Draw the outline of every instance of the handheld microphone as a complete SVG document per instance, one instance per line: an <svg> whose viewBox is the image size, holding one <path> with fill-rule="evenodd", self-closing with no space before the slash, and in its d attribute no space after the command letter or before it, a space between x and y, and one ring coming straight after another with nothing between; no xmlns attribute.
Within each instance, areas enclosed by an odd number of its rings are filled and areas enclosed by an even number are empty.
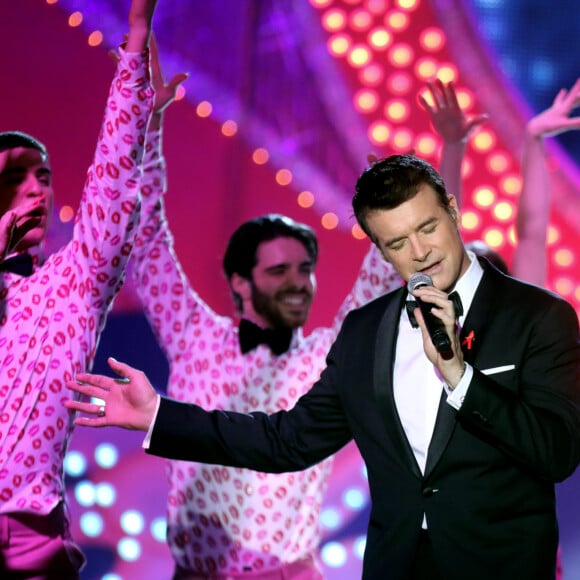
<svg viewBox="0 0 580 580"><path fill-rule="evenodd" d="M430 303L423 302L420 298L414 297L415 300L422 313L429 335L436 349L445 361L454 357L449 336L447 334L443 321L432 314L431 310L434 305ZM428 286L433 286L432 279L428 275L421 273L416 273L411 276L406 287L410 293L421 287Z"/></svg>

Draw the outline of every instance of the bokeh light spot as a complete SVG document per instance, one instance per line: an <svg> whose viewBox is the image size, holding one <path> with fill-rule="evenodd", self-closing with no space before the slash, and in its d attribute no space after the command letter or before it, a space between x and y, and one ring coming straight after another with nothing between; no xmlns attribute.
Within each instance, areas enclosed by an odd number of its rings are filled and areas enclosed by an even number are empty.
<svg viewBox="0 0 580 580"><path fill-rule="evenodd" d="M504 172L509 168L510 164L509 157L505 153L501 152L496 152L489 155L487 159L487 166L490 171L497 174L500 174Z"/></svg>
<svg viewBox="0 0 580 580"><path fill-rule="evenodd" d="M496 196L495 190L493 188L486 186L480 186L474 190L473 196L474 202L476 205L482 208L485 208L489 207L495 202Z"/></svg>
<svg viewBox="0 0 580 580"><path fill-rule="evenodd" d="M320 516L320 522L323 527L328 530L334 530L340 527L342 520L340 513L338 510L332 507L327 507L322 510Z"/></svg>
<svg viewBox="0 0 580 580"><path fill-rule="evenodd" d="M94 486L89 480L84 480L75 485L74 490L74 496L76 500L81 506L88 507L94 505L96 497L96 491Z"/></svg>
<svg viewBox="0 0 580 580"><path fill-rule="evenodd" d="M221 131L223 135L229 137L233 136L237 133L238 129L238 126L236 122L232 120L227 120L222 124Z"/></svg>
<svg viewBox="0 0 580 580"><path fill-rule="evenodd" d="M64 462L64 469L66 474L72 477L78 477L82 476L85 472L87 467L87 462L86 458L83 453L78 451L72 450L65 455Z"/></svg>
<svg viewBox="0 0 580 580"><path fill-rule="evenodd" d="M406 94L409 92L412 86L412 78L408 73L404 72L398 72L391 75L390 76L387 81L387 89L392 93L401 95Z"/></svg>
<svg viewBox="0 0 580 580"><path fill-rule="evenodd" d="M116 493L115 489L113 485L107 482L102 482L97 484L95 489L96 503L102 507L108 507L112 506L115 502L116 498Z"/></svg>
<svg viewBox="0 0 580 580"><path fill-rule="evenodd" d="M348 56L348 60L351 65L356 68L362 67L370 61L371 57L370 53L367 47L360 45L356 45L351 51Z"/></svg>
<svg viewBox="0 0 580 580"><path fill-rule="evenodd" d="M425 156L430 156L434 154L437 148L438 143L433 135L424 133L418 136L416 140L416 148L419 154Z"/></svg>
<svg viewBox="0 0 580 580"><path fill-rule="evenodd" d="M431 79L436 75L437 71L437 64L435 60L429 57L424 57L416 61L415 68L415 73L418 78L425 80Z"/></svg>
<svg viewBox="0 0 580 580"><path fill-rule="evenodd" d="M349 36L342 34L338 34L331 37L328 42L328 49L330 53L336 56L342 56L347 54L350 48L352 40Z"/></svg>
<svg viewBox="0 0 580 580"><path fill-rule="evenodd" d="M207 101L202 101L197 105L196 109L196 113L199 117L204 118L208 117L211 115L213 108L211 104Z"/></svg>
<svg viewBox="0 0 580 580"><path fill-rule="evenodd" d="M362 89L357 92L354 97L355 107L361 112L367 113L372 112L377 108L379 99L376 91L371 89Z"/></svg>
<svg viewBox="0 0 580 580"><path fill-rule="evenodd" d="M111 443L102 443L96 446L94 455L96 463L101 467L108 469L114 467L117 463L119 457L118 448Z"/></svg>
<svg viewBox="0 0 580 580"><path fill-rule="evenodd" d="M391 131L390 127L386 123L381 121L377 121L372 124L369 128L369 138L373 144L378 145L383 145L388 141Z"/></svg>
<svg viewBox="0 0 580 580"><path fill-rule="evenodd" d="M80 527L83 533L88 537L97 537L101 535L103 531L104 527L104 523L101 515L95 512L89 511L82 514L80 518Z"/></svg>
<svg viewBox="0 0 580 580"><path fill-rule="evenodd" d="M494 208L493 213L496 218L500 221L506 221L512 218L514 214L514 208L512 204L508 202L498 202Z"/></svg>
<svg viewBox="0 0 580 580"><path fill-rule="evenodd" d="M480 220L479 216L476 212L470 211L466 211L461 214L461 223L462 227L466 230L474 230L479 227Z"/></svg>
<svg viewBox="0 0 580 580"><path fill-rule="evenodd" d="M367 503L367 497L360 489L356 488L351 488L346 491L343 497L343 500L346 506L350 508L355 510L359 510L363 508Z"/></svg>
<svg viewBox="0 0 580 580"><path fill-rule="evenodd" d="M367 237L365 233L362 229L358 224L355 224L351 229L351 234L353 238L360 240L364 239Z"/></svg>
<svg viewBox="0 0 580 580"><path fill-rule="evenodd" d="M298 205L303 208L309 208L313 206L315 201L315 197L312 192L308 191L303 191L299 193L297 200Z"/></svg>
<svg viewBox="0 0 580 580"><path fill-rule="evenodd" d="M406 44L400 43L393 46L389 52L388 57L392 65L400 68L409 66L414 57L414 52L412 48Z"/></svg>
<svg viewBox="0 0 580 580"><path fill-rule="evenodd" d="M349 21L350 25L353 29L362 31L368 29L371 25L373 21L373 18L367 10L359 9L352 12L350 16Z"/></svg>
<svg viewBox="0 0 580 580"><path fill-rule="evenodd" d="M158 517L151 522L150 531L153 538L162 543L165 543L167 538L167 520L163 517Z"/></svg>
<svg viewBox="0 0 580 580"><path fill-rule="evenodd" d="M408 129L399 129L393 134L391 142L393 146L398 152L402 152L407 153L411 149L414 136L412 132Z"/></svg>
<svg viewBox="0 0 580 580"><path fill-rule="evenodd" d="M372 63L367 66L361 69L359 73L359 77L362 84L369 86L376 86L381 83L384 77L384 71L382 67L376 63Z"/></svg>
<svg viewBox="0 0 580 580"><path fill-rule="evenodd" d="M511 196L515 196L520 194L522 188L523 182L521 177L517 175L508 175L501 180L501 187L503 191L507 194Z"/></svg>
<svg viewBox="0 0 580 580"><path fill-rule="evenodd" d="M81 12L80 11L76 11L71 14L70 15L68 19L68 25L71 27L77 27L81 25L83 20L83 16Z"/></svg>
<svg viewBox="0 0 580 580"><path fill-rule="evenodd" d="M568 249L563 248L558 250L554 254L554 261L558 266L563 267L567 267L571 266L574 261L574 256L573 252Z"/></svg>
<svg viewBox="0 0 580 580"><path fill-rule="evenodd" d="M555 284L555 288L556 292L562 296L568 296L574 291L574 286L572 282L569 278L565 277L561 277L556 279Z"/></svg>
<svg viewBox="0 0 580 580"><path fill-rule="evenodd" d="M281 169L276 172L275 181L280 185L285 186L289 185L292 181L293 177L291 171L287 169Z"/></svg>
<svg viewBox="0 0 580 580"><path fill-rule="evenodd" d="M504 233L500 230L496 228L489 228L484 234L483 239L487 245L494 249L501 247L505 242L505 238Z"/></svg>
<svg viewBox="0 0 580 580"><path fill-rule="evenodd" d="M482 129L472 138L472 144L475 149L482 152L488 151L493 148L496 142L496 138L494 133L491 130Z"/></svg>
<svg viewBox="0 0 580 580"><path fill-rule="evenodd" d="M443 32L438 28L434 27L428 27L423 30L420 35L419 41L424 50L431 52L434 52L442 49L445 43L445 36Z"/></svg>
<svg viewBox="0 0 580 580"><path fill-rule="evenodd" d="M117 547L117 551L119 555L123 560L128 561L136 561L140 557L142 552L140 543L133 538L123 538L118 542Z"/></svg>
<svg viewBox="0 0 580 580"><path fill-rule="evenodd" d="M410 110L408 105L405 101L396 99L388 102L385 106L385 115L390 119L394 121L400 122L406 120L410 114Z"/></svg>
<svg viewBox="0 0 580 580"><path fill-rule="evenodd" d="M343 29L346 25L346 15L344 10L338 9L330 9L323 15L321 20L324 28L329 31L334 32Z"/></svg>
<svg viewBox="0 0 580 580"><path fill-rule="evenodd" d="M388 13L385 18L385 23L389 25L393 30L400 32L406 29L409 25L409 17L406 13L399 11L394 10Z"/></svg>
<svg viewBox="0 0 580 580"><path fill-rule="evenodd" d="M326 565L332 568L338 568L344 566L347 560L347 554L346 549L340 542L328 542L321 547L321 558Z"/></svg>
<svg viewBox="0 0 580 580"><path fill-rule="evenodd" d="M338 225L339 221L337 215L331 212L327 212L322 216L321 221L322 226L326 229L329 230L335 229Z"/></svg>
<svg viewBox="0 0 580 580"><path fill-rule="evenodd" d="M254 150L252 156L252 160L258 165L262 165L268 162L269 158L269 152L264 148L258 148Z"/></svg>
<svg viewBox="0 0 580 580"><path fill-rule="evenodd" d="M390 32L384 28L380 27L374 29L369 32L368 37L368 42L374 49L379 50L385 50L392 42L392 36Z"/></svg>
<svg viewBox="0 0 580 580"><path fill-rule="evenodd" d="M136 510L127 510L121 515L120 520L120 525L124 532L130 535L138 535L143 531L144 527L144 519L143 514Z"/></svg>
<svg viewBox="0 0 580 580"><path fill-rule="evenodd" d="M103 33L97 30L90 33L88 37L88 41L89 46L94 47L98 46L102 43L103 39Z"/></svg>
<svg viewBox="0 0 580 580"><path fill-rule="evenodd" d="M552 225L548 225L547 239L547 243L549 246L553 245L559 241L560 237L560 232L558 228Z"/></svg>

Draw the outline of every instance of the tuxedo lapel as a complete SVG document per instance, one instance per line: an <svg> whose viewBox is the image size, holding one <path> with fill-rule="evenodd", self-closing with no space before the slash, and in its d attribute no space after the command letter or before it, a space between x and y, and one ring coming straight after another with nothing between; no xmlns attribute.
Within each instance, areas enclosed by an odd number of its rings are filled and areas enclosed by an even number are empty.
<svg viewBox="0 0 580 580"><path fill-rule="evenodd" d="M425 469L425 477L428 477L440 459L450 439L456 425L456 410L447 403L447 394L443 388L440 400L433 434L429 445Z"/></svg>
<svg viewBox="0 0 580 580"><path fill-rule="evenodd" d="M481 264L484 269L484 273L476 292L468 313L465 319L461 330L460 337L464 360L471 365L475 361L480 346L484 340L486 331L489 327L489 321L493 318L494 313L497 309L497 299L501 294L500 285L501 287L502 274L493 269L487 262L480 260Z"/></svg>
<svg viewBox="0 0 580 580"><path fill-rule="evenodd" d="M490 269L486 263L482 263L484 273L476 292L460 333L460 337L463 355L466 362L471 364L475 361L479 346L482 342L486 329L495 309L496 298L499 294L498 287L501 282L501 275ZM432 472L440 459L453 433L456 423L456 411L446 402L447 394L443 389L433 434L429 447L425 472L425 478Z"/></svg>
<svg viewBox="0 0 580 580"><path fill-rule="evenodd" d="M408 441L399 417L394 399L393 384L393 370L396 348L396 343L401 312L407 292L403 287L388 303L378 328L375 347L374 368L374 382L375 396L385 422L385 426L390 441L395 448L394 456L403 459L404 464L408 467L420 478L421 472Z"/></svg>

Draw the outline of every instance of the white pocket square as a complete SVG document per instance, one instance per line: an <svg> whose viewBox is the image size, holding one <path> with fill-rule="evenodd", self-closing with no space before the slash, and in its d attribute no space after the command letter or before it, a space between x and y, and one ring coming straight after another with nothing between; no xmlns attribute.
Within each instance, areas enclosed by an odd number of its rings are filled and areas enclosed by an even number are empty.
<svg viewBox="0 0 580 580"><path fill-rule="evenodd" d="M512 365L507 365L481 370L482 373L486 375L490 375L499 373L504 372L515 369L515 364L510 364Z"/></svg>

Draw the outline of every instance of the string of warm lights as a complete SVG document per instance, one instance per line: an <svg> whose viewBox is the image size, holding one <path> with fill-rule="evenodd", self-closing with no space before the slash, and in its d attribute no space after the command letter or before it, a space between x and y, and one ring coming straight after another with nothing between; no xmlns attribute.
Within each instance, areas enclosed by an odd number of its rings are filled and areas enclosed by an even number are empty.
<svg viewBox="0 0 580 580"><path fill-rule="evenodd" d="M446 50L446 36L442 29L433 25L434 17L426 2L418 0L310 0L311 5L320 11L320 24L328 34L327 50L335 58L344 62L353 79L353 105L367 121L367 135L371 146L398 152L413 152L436 164L439 154L439 139L416 112L418 95L431 100L425 84L437 77L444 82L454 81L460 106L469 114L475 111L475 95L472 89L461 84L458 71ZM515 220L517 203L522 187L519 160L503 147L490 121L470 140L462 169L464 184L462 224L467 239L480 239L504 255L509 263L516 243ZM551 270L547 285L574 303L580 312L580 286L571 271L578 258L569 236L555 212L549 226L546 248ZM300 208L307 210L316 204L316 192L304 190L297 193L296 202ZM279 186L286 187L294 183L291 169L283 167L275 170L274 179ZM327 212L319 218L322 227L331 231L339 226L339 218L334 212ZM271 161L267 148L259 147L252 152L252 161L261 166ZM230 119L221 123L221 133L226 137L237 136L239 128L236 121ZM211 117L213 108L211 102L203 101L196 106L197 116L204 118ZM104 39L101 31L93 30L88 33L87 43L94 47L101 45ZM68 26L77 27L83 23L83 12L75 11L68 16ZM66 206L60 209L59 217L63 223L71 220L74 214L72 208ZM365 239L364 234L356 224L350 232L355 239ZM46 0L48 4L57 4L58 0ZM186 97L183 88L177 98Z"/></svg>

